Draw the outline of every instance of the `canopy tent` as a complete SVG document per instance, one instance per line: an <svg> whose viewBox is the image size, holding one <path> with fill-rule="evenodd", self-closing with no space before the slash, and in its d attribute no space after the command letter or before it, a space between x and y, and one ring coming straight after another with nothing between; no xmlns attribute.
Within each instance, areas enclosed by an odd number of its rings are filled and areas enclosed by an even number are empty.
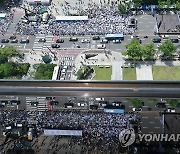
<svg viewBox="0 0 180 154"><path fill-rule="evenodd" d="M42 59L44 62L45 63L50 63L52 60L50 56L46 55L42 57Z"/></svg>
<svg viewBox="0 0 180 154"><path fill-rule="evenodd" d="M6 17L6 13L0 13L0 18L5 18Z"/></svg>
<svg viewBox="0 0 180 154"><path fill-rule="evenodd" d="M56 21L88 21L88 16L56 16Z"/></svg>

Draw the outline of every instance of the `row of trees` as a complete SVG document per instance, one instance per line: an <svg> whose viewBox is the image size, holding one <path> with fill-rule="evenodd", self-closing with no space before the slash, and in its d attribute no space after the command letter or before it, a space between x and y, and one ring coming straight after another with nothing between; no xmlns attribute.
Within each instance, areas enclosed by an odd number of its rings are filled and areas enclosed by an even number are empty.
<svg viewBox="0 0 180 154"><path fill-rule="evenodd" d="M146 44L143 46L140 44L139 40L135 39L134 39L128 44L126 44L126 52L125 50L122 54L126 56L128 56L128 58L130 58L136 61L138 60L149 59L153 59L155 55L156 51L154 45L154 43L150 43ZM172 57L173 53L177 52L176 51L176 48L173 43L169 40L166 40L166 41L161 44L163 45L160 45L159 49L163 54L166 58L168 58Z"/></svg>
<svg viewBox="0 0 180 154"><path fill-rule="evenodd" d="M28 70L30 66L30 64L28 63L20 63L22 64L11 62L5 62L7 63L0 64L0 78L3 78L13 76L21 76L26 75Z"/></svg>
<svg viewBox="0 0 180 154"><path fill-rule="evenodd" d="M170 8L171 5L175 5L176 9L176 10L180 10L180 1L176 0L132 0L132 2L124 3L119 4L118 7L120 13L123 14L127 13L130 10L130 6L133 5L135 9L136 9L142 5L158 5L158 9L161 10L165 7L163 6L167 6L166 10L167 9L171 9Z"/></svg>

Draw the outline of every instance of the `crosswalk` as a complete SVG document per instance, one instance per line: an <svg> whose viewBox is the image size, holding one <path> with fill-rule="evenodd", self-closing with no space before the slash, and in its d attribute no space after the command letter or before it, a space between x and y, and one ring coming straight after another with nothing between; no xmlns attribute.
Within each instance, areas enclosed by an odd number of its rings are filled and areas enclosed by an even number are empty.
<svg viewBox="0 0 180 154"><path fill-rule="evenodd" d="M60 55L59 60L60 58L60 63L66 66L73 66L75 61L75 55L69 55L71 54L67 55Z"/></svg>
<svg viewBox="0 0 180 154"><path fill-rule="evenodd" d="M33 111L31 112L36 111L44 111L48 110L48 104L46 98L47 97L26 97L26 109L29 111ZM31 104L31 102L38 102L38 105L36 106Z"/></svg>
<svg viewBox="0 0 180 154"><path fill-rule="evenodd" d="M47 51L49 47L50 48L51 48L52 43L53 45L54 40L54 36L52 35L48 35L43 34L36 36L33 47L33 51ZM39 39L43 39L41 38L46 39L46 42L39 42ZM51 49L51 50L55 50L53 49Z"/></svg>

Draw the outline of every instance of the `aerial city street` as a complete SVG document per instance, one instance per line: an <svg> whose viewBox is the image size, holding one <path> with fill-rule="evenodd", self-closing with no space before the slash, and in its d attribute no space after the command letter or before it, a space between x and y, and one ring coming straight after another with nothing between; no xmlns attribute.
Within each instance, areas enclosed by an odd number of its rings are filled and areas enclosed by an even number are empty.
<svg viewBox="0 0 180 154"><path fill-rule="evenodd" d="M0 154L118 154L173 154L180 153L180 0L55 0L0 0Z"/></svg>

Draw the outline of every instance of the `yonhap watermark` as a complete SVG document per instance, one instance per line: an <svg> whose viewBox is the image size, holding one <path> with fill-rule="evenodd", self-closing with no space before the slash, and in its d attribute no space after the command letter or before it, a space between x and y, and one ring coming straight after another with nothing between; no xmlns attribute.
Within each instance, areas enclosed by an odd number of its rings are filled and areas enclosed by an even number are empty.
<svg viewBox="0 0 180 154"><path fill-rule="evenodd" d="M167 142L170 141L174 141L172 142L180 141L180 134L137 134L136 136L133 128L128 128L130 129L124 129L119 135L119 139L122 147L127 147L134 143L137 138L140 142L143 141L149 142L152 141L158 141L156 142L163 141Z"/></svg>

